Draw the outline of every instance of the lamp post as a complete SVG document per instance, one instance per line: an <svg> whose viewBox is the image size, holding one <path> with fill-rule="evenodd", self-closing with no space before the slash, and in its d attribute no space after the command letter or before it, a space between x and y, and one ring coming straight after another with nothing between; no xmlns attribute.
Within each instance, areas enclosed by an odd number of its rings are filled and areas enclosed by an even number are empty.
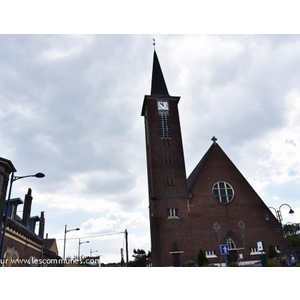
<svg viewBox="0 0 300 300"><path fill-rule="evenodd" d="M4 223L2 236L1 240L0 259L0 266L2 266L3 258L4 242L7 224L8 216L8 211L10 202L12 187L13 182L24 178L32 177L41 178L45 177L46 176L42 173L40 173L40 172L33 175L20 176L16 176L15 177L14 172L12 172L11 175L9 190L8 196L6 209L5 212Z"/></svg>
<svg viewBox="0 0 300 300"><path fill-rule="evenodd" d="M90 257L93 255L91 254L99 251L95 250L93 251L91 248L90 251Z"/></svg>
<svg viewBox="0 0 300 300"><path fill-rule="evenodd" d="M64 264L65 262L65 258L66 242L66 234L71 231L81 230L79 229L81 228L78 228L67 230L67 225L65 225L64 236L64 245L63 260Z"/></svg>
<svg viewBox="0 0 300 300"><path fill-rule="evenodd" d="M220 247L219 238L219 232L220 226L216 221L213 226L214 232L215 230L215 235L217 243L218 251L219 255L219 259L220 267L222 266L221 257Z"/></svg>
<svg viewBox="0 0 300 300"><path fill-rule="evenodd" d="M243 248L245 248L245 243L244 236L245 232L244 231L245 225L243 221L241 219L238 223L238 227L240 228L242 235L243 244Z"/></svg>
<svg viewBox="0 0 300 300"><path fill-rule="evenodd" d="M79 268L80 260L80 245L85 243L89 243L89 241L81 242L79 238L78 254L78 266Z"/></svg>
<svg viewBox="0 0 300 300"><path fill-rule="evenodd" d="M281 207L284 206L288 206L290 210L289 209L289 214L293 215L294 213L294 212L290 205L286 204L282 204L277 211L274 207L269 207L269 208L274 210L276 215L277 220L278 220L280 225L280 229L281 229L284 242L284 243L288 257L288 258L290 262L290 256L289 249L287 245L286 238L284 231L284 229L282 223L283 219L281 211ZM265 214L265 219L268 220L269 218L268 214Z"/></svg>

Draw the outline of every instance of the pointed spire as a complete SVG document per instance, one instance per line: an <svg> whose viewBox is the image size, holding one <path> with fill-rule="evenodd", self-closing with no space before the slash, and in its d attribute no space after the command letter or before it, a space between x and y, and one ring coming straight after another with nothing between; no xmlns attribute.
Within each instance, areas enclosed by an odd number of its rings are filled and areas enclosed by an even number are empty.
<svg viewBox="0 0 300 300"><path fill-rule="evenodd" d="M151 95L164 95L169 96L169 94L167 88L162 71L160 65L157 55L155 50L154 49L153 67L152 76Z"/></svg>

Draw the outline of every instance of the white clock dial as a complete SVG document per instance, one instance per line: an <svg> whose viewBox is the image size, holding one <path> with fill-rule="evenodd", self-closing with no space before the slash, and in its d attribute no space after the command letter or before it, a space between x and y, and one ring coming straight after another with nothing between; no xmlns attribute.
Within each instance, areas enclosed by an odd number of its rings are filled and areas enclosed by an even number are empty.
<svg viewBox="0 0 300 300"><path fill-rule="evenodd" d="M159 101L158 104L158 109L161 110L168 110L168 102L163 101Z"/></svg>

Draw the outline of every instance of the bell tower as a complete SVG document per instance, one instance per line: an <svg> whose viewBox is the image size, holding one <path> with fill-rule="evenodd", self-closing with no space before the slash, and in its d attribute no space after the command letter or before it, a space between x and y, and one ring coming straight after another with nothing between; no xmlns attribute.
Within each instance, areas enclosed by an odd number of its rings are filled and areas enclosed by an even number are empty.
<svg viewBox="0 0 300 300"><path fill-rule="evenodd" d="M181 253L179 240L178 242L176 238L182 226L180 219L186 209L181 208L183 202L186 206L186 200L188 196L186 174L178 108L180 97L176 96L170 96L165 81L156 52L154 49L151 91L151 95L145 95L142 110L142 116L144 116L145 128L148 181L149 199L149 206L151 237L151 249L153 266L176 265L179 263L178 256L173 254Z"/></svg>
<svg viewBox="0 0 300 300"><path fill-rule="evenodd" d="M272 220L266 222L264 215L272 215L269 209L218 144L216 137L212 138L213 143L187 179L186 174L178 108L180 97L176 96L170 96L164 78L157 55L154 49L151 94L144 97L142 112L145 123L146 149L149 197L149 213L151 237L151 257L153 266L179 266L188 262L196 263L196 255L202 249L210 264L221 265L224 258L221 254L220 244L226 244L228 248L228 261L236 262L238 257L242 256L245 262L252 262L257 260L261 254L257 249L257 241L263 241L266 249L271 245L279 252L288 253L283 237L277 230L280 226L279 221L273 216Z"/></svg>

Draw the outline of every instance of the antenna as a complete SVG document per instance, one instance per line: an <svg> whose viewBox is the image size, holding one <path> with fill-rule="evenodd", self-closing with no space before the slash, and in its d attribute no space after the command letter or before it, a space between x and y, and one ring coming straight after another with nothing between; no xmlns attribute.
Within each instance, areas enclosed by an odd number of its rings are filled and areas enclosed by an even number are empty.
<svg viewBox="0 0 300 300"><path fill-rule="evenodd" d="M155 49L155 44L156 46L155 40L153 37L153 41L154 51Z"/></svg>

